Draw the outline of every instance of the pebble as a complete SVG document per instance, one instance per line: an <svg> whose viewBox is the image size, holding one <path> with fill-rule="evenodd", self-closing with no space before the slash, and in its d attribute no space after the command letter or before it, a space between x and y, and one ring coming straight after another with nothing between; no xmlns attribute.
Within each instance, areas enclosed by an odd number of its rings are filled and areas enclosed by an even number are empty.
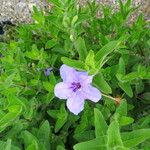
<svg viewBox="0 0 150 150"><path fill-rule="evenodd" d="M32 21L31 14L33 7L33 6L37 6L36 7L44 10L46 6L46 0L0 0L0 22L4 22L8 20L14 23L30 23Z"/></svg>
<svg viewBox="0 0 150 150"><path fill-rule="evenodd" d="M44 10L47 8L48 8L48 0L0 0L0 22L7 21L9 20L10 21L14 23L16 22L19 23L28 23L32 22L31 14L33 6L37 6L36 7L41 9ZM134 20L137 16L138 15L142 12L144 13L145 19L149 21L150 19L150 0L132 0L133 7L134 6L139 6L138 10L137 10L131 18ZM96 0L97 2L97 3L105 5L106 4L114 7L114 10L117 10L118 8L118 1L120 0ZM80 0L80 4L84 5L87 1L88 0ZM127 0L121 0L124 2Z"/></svg>

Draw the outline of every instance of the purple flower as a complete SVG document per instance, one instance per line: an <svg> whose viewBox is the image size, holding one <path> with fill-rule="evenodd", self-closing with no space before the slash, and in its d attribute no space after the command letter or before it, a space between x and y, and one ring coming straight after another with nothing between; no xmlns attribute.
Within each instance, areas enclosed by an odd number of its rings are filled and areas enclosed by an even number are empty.
<svg viewBox="0 0 150 150"><path fill-rule="evenodd" d="M52 68L48 68L44 69L44 72L45 76L49 76L51 71L52 71Z"/></svg>
<svg viewBox="0 0 150 150"><path fill-rule="evenodd" d="M83 72L77 71L73 68L70 67L66 65L62 65L60 69L60 73L61 77L63 80L63 82L61 82L56 85L54 90L55 96L61 99L67 99L67 106L70 111L76 115L78 115L84 108L84 102L87 98L88 99L94 102L98 102L101 98L101 94L99 90L91 85L93 77L94 76L88 76L87 72Z"/></svg>

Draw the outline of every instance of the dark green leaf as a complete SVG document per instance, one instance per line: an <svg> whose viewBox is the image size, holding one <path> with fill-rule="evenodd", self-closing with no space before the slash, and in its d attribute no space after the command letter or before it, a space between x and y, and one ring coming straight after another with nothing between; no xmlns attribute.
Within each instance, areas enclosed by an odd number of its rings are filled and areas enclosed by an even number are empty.
<svg viewBox="0 0 150 150"><path fill-rule="evenodd" d="M38 131L38 134L37 135L40 142L40 144L41 142L43 146L44 144L45 148L50 149L50 139L53 137L49 137L53 135L51 135L51 131L50 126L48 121L46 120L41 126Z"/></svg>
<svg viewBox="0 0 150 150"><path fill-rule="evenodd" d="M73 60L66 57L62 57L61 59L63 63L69 66L79 70L85 70L85 67L83 66L85 66L83 62L78 60Z"/></svg>
<svg viewBox="0 0 150 150"><path fill-rule="evenodd" d="M53 39L48 41L47 40L45 47L45 49L49 49L53 47L57 44L57 41Z"/></svg>
<svg viewBox="0 0 150 150"><path fill-rule="evenodd" d="M10 107L9 108L9 112L0 119L0 133L2 131L14 121L20 114L22 110L22 107L18 105L14 105Z"/></svg>
<svg viewBox="0 0 150 150"><path fill-rule="evenodd" d="M97 66L103 67L102 66L103 62L107 56L108 55L112 52L117 48L118 48L120 42L116 41L112 41L108 43L103 47L96 53L95 58L97 62Z"/></svg>
<svg viewBox="0 0 150 150"><path fill-rule="evenodd" d="M128 83L120 83L122 82L118 83L118 84L120 87L129 97L133 97L133 92L130 84Z"/></svg>
<svg viewBox="0 0 150 150"><path fill-rule="evenodd" d="M84 39L83 39L80 37L79 37L76 42L75 45L76 48L79 54L79 57L81 61L84 61L86 58L88 52L87 51Z"/></svg>
<svg viewBox="0 0 150 150"><path fill-rule="evenodd" d="M103 92L107 94L113 93L112 92L111 88L105 80L102 74L101 73L97 74L94 78L94 85L97 85L95 86Z"/></svg>
<svg viewBox="0 0 150 150"><path fill-rule="evenodd" d="M110 125L107 132L108 136L108 139L107 144L109 149L112 149L118 146L123 146L123 143L120 135L119 124L115 121L113 121Z"/></svg>
<svg viewBox="0 0 150 150"><path fill-rule="evenodd" d="M115 114L119 114L121 116L126 116L127 114L127 103L125 99L122 99L122 100L119 106L116 110Z"/></svg>
<svg viewBox="0 0 150 150"><path fill-rule="evenodd" d="M122 133L121 135L124 145L129 148L132 148L136 146L144 141L148 139L150 139L150 129L138 129L140 130L135 130L130 132Z"/></svg>
<svg viewBox="0 0 150 150"><path fill-rule="evenodd" d="M94 111L95 123L95 134L97 139L98 137L106 135L107 129L108 127L106 121L105 121L103 116L101 112L97 109L95 107Z"/></svg>

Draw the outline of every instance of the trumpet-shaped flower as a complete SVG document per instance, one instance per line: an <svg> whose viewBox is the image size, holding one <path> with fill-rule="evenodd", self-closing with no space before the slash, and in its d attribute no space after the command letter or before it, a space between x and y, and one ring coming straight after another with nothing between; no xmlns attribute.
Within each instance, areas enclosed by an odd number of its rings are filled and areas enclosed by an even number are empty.
<svg viewBox="0 0 150 150"><path fill-rule="evenodd" d="M49 76L51 71L54 69L51 68L47 68L43 70L45 71L44 72L45 76Z"/></svg>
<svg viewBox="0 0 150 150"><path fill-rule="evenodd" d="M88 75L87 72L83 72L77 71L73 68L66 65L62 65L60 69L60 75L63 81L57 84L56 85L54 89L55 96L59 98L60 99L67 99L67 106L70 111L76 115L78 115L84 108L84 103L86 99L88 99L94 102L98 102L101 98L101 94L99 90L91 85L93 77Z"/></svg>

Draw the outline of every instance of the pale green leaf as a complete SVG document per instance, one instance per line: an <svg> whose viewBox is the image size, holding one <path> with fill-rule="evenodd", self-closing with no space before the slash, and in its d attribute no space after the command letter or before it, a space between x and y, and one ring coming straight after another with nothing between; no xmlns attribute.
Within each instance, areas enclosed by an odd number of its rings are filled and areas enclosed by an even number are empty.
<svg viewBox="0 0 150 150"><path fill-rule="evenodd" d="M74 149L75 150L106 150L106 145L107 137L106 136L102 136L98 138L96 138L94 139L89 141L83 142L77 144L73 147Z"/></svg>

